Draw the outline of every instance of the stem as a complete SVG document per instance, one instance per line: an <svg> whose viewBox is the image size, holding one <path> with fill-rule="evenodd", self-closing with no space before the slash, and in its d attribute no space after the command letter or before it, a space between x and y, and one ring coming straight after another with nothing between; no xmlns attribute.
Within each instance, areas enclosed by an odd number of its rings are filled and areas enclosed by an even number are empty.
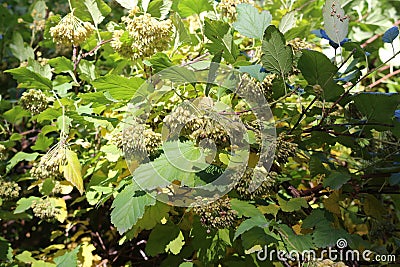
<svg viewBox="0 0 400 267"><path fill-rule="evenodd" d="M299 118L296 122L295 124L289 132L288 134L291 134L296 128L300 123L308 111L318 98L319 97L315 97L309 104L306 108L306 109L303 110Z"/></svg>

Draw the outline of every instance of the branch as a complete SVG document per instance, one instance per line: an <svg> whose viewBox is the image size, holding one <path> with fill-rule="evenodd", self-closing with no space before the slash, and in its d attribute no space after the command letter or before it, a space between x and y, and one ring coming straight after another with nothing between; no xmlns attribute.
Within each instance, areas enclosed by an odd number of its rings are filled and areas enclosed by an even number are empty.
<svg viewBox="0 0 400 267"><path fill-rule="evenodd" d="M400 73L400 69L397 70L393 72L388 74L377 81L376 81L368 86L370 88L372 88L379 84L383 82L387 79L391 78L391 77L396 75Z"/></svg>

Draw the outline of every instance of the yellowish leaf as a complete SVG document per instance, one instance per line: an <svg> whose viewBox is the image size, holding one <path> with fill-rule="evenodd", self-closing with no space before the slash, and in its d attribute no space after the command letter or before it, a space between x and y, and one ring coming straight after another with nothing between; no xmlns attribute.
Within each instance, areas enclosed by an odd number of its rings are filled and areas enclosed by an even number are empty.
<svg viewBox="0 0 400 267"><path fill-rule="evenodd" d="M55 215L55 217L59 222L63 223L67 217L68 215L66 204L64 199L60 198L49 198L50 202L53 207L57 208L59 212Z"/></svg>
<svg viewBox="0 0 400 267"><path fill-rule="evenodd" d="M76 153L66 148L65 152L67 164L64 166L62 166L65 179L74 185L79 191L82 194L84 190L83 186L83 182L81 170L82 168L79 161Z"/></svg>
<svg viewBox="0 0 400 267"><path fill-rule="evenodd" d="M93 264L94 256L92 253L95 249L94 245L90 244L85 242L81 247L81 254L83 258L83 260L82 267L91 267Z"/></svg>

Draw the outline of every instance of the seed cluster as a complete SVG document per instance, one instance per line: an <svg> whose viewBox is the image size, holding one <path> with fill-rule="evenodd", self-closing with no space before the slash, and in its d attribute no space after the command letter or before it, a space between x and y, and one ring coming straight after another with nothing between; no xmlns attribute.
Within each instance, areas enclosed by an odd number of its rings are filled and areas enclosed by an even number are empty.
<svg viewBox="0 0 400 267"><path fill-rule="evenodd" d="M115 144L118 148L125 151L126 153L131 154L142 153L147 152L147 154L152 155L156 154L161 144L161 134L155 132L151 129L146 129L146 126L142 124L138 124L134 123L122 131L117 131L112 135L111 143Z"/></svg>
<svg viewBox="0 0 400 267"><path fill-rule="evenodd" d="M287 44L291 46L295 54L300 51L306 49L313 49L313 45L300 38L296 38L287 42Z"/></svg>
<svg viewBox="0 0 400 267"><path fill-rule="evenodd" d="M200 216L200 220L203 225L209 228L214 228L218 229L231 227L235 222L237 218L237 212L231 208L230 198L226 196L221 198L220 198L213 202L209 204L201 206L197 206L193 208L193 211ZM198 198L195 203L197 205L201 205L204 203L202 198Z"/></svg>
<svg viewBox="0 0 400 267"><path fill-rule="evenodd" d="M284 134L284 133L279 134L279 135L276 140L276 151L275 155L276 157L276 161L281 164L284 164L288 162L288 158L294 156L297 148L297 144L286 140L287 139Z"/></svg>
<svg viewBox="0 0 400 267"><path fill-rule="evenodd" d="M84 42L93 33L95 29L93 25L88 22L84 22L78 18L72 12L64 16L59 23L55 26L50 28L50 33L53 38L53 41L58 44L65 46L77 46Z"/></svg>
<svg viewBox="0 0 400 267"><path fill-rule="evenodd" d="M122 30L117 30L113 32L113 41L111 42L111 46L124 57L132 58L134 60L147 57L164 50L168 47L172 37L172 22L168 19L163 21L159 21L147 13L142 15L136 16L135 11L129 15L131 16L122 17L122 20L125 24L126 31Z"/></svg>
<svg viewBox="0 0 400 267"><path fill-rule="evenodd" d="M60 165L62 165L65 160L65 154L63 153L57 153L53 154L47 154L42 157L39 163L35 163L30 172L31 176L37 179L41 179L54 178L60 177L61 174L60 169Z"/></svg>
<svg viewBox="0 0 400 267"><path fill-rule="evenodd" d="M46 109L49 105L50 98L47 97L44 93L39 90L35 89L31 89L28 91L23 93L20 99L20 103L22 108L29 111L34 115L36 115L40 113Z"/></svg>
<svg viewBox="0 0 400 267"><path fill-rule="evenodd" d="M255 168L246 168L246 171L241 176L238 171L233 174L232 178L236 183L234 188L240 196L241 198L246 199L253 199L257 197L263 196L269 193L272 189L276 181L278 174L275 172L268 172L264 167L260 167L256 166Z"/></svg>
<svg viewBox="0 0 400 267"><path fill-rule="evenodd" d="M60 194L62 191L62 186L60 182L61 181L54 181L54 186L51 192L53 195ZM43 186L43 183L42 183L38 185L39 189L40 190L41 190Z"/></svg>
<svg viewBox="0 0 400 267"><path fill-rule="evenodd" d="M43 220L51 220L55 218L56 216L60 214L60 209L57 208L52 205L51 201L47 198L45 199L36 200L32 203L31 207L35 216Z"/></svg>
<svg viewBox="0 0 400 267"><path fill-rule="evenodd" d="M4 199L11 199L16 198L19 196L19 192L21 189L21 188L18 184L18 183L12 181L8 182L4 181L0 181L0 197Z"/></svg>
<svg viewBox="0 0 400 267"><path fill-rule="evenodd" d="M250 0L221 0L218 5L217 8L222 11L221 12L223 16L226 16L231 19L235 19L237 14L236 10L236 6L242 3L250 3Z"/></svg>
<svg viewBox="0 0 400 267"><path fill-rule="evenodd" d="M5 146L1 144L0 145L0 160L6 160L8 157L7 150Z"/></svg>

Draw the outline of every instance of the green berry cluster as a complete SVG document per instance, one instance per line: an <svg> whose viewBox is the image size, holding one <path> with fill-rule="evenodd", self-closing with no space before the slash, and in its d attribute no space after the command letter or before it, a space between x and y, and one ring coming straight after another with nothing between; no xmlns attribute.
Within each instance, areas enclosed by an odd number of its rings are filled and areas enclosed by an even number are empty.
<svg viewBox="0 0 400 267"><path fill-rule="evenodd" d="M113 33L113 40L110 45L119 53L123 56L135 60L140 58L141 59L152 55L167 48L172 38L172 22L168 19L161 22L147 13L142 15L136 16L136 10L128 16L122 18L122 20L125 24L126 31L122 30L115 30Z"/></svg>
<svg viewBox="0 0 400 267"><path fill-rule="evenodd" d="M295 155L297 147L297 144L292 142L288 141L284 133L282 133L277 137L276 142L276 154L275 152L276 159L275 157L276 161L280 164L284 164L288 162L289 157L293 157Z"/></svg>
<svg viewBox="0 0 400 267"><path fill-rule="evenodd" d="M50 33L53 38L53 41L58 44L65 46L77 46L84 42L84 41L88 39L95 29L93 25L89 22L84 22L78 18L71 12L61 19L61 21L55 26L50 28Z"/></svg>
<svg viewBox="0 0 400 267"><path fill-rule="evenodd" d="M11 199L16 198L19 196L19 192L21 189L21 188L18 184L18 183L12 181L8 182L4 181L0 181L0 197L4 199Z"/></svg>
<svg viewBox="0 0 400 267"><path fill-rule="evenodd" d="M245 172L241 176L238 171L233 174L232 178L236 183L234 188L241 198L246 199L255 199L253 198L264 196L270 192L275 184L277 179L278 174L275 172L268 172L264 167L260 167L256 166L255 168L246 168Z"/></svg>
<svg viewBox="0 0 400 267"><path fill-rule="evenodd" d="M158 149L161 145L161 134L155 132L149 128L146 129L146 125L134 123L122 131L115 131L111 139L111 143L115 144L119 149L123 150L128 153L142 153L147 152L147 154L152 155L157 153Z"/></svg>
<svg viewBox="0 0 400 267"><path fill-rule="evenodd" d="M235 19L237 14L236 7L238 4L245 3L250 3L250 1L248 0L221 0L218 5L217 7L221 12L223 16L226 16L231 19Z"/></svg>
<svg viewBox="0 0 400 267"><path fill-rule="evenodd" d="M35 163L30 172L31 176L37 179L57 178L61 176L60 166L65 162L65 154L63 153L57 153L55 154L50 155L48 154L44 155L38 163Z"/></svg>
<svg viewBox="0 0 400 267"><path fill-rule="evenodd" d="M32 203L31 207L35 216L43 220L47 220L48 221L53 219L58 215L60 214L60 210L52 205L51 201L47 198L45 199L36 200Z"/></svg>
<svg viewBox="0 0 400 267"><path fill-rule="evenodd" d="M262 90L264 94L264 95L268 101L272 101L272 93L273 95L272 89L273 83L277 76L276 74L268 74L264 79L262 83Z"/></svg>
<svg viewBox="0 0 400 267"><path fill-rule="evenodd" d="M313 45L300 38L296 38L287 42L292 48L294 53L296 54L297 53L302 51L300 50L308 49L312 49L314 48Z"/></svg>
<svg viewBox="0 0 400 267"><path fill-rule="evenodd" d="M0 160L6 160L8 157L7 150L5 146L1 144L0 145Z"/></svg>
<svg viewBox="0 0 400 267"><path fill-rule="evenodd" d="M34 115L38 114L45 110L48 107L50 99L44 93L39 90L35 89L31 89L28 91L23 93L20 99L20 103L22 108L29 111Z"/></svg>
<svg viewBox="0 0 400 267"><path fill-rule="evenodd" d="M227 228L233 226L237 217L237 212L231 208L230 198L226 196L221 198L220 198L209 204L204 205L204 200L200 198L193 204L196 205L200 205L193 208L193 211L200 216L200 220L203 225L209 228L219 229L223 228Z"/></svg>

